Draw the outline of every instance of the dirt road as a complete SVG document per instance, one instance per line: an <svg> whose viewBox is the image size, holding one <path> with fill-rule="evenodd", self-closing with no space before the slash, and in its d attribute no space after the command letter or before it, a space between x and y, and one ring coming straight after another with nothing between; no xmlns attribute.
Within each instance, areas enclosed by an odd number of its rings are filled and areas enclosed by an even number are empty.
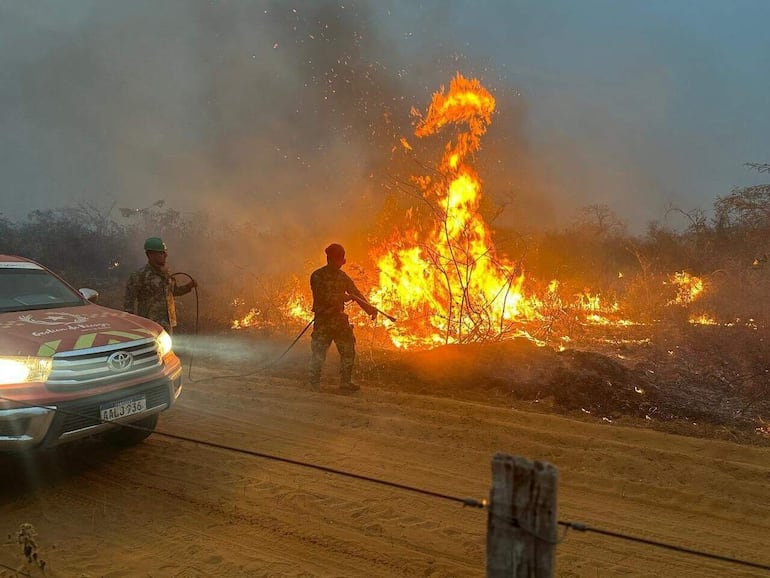
<svg viewBox="0 0 770 578"><path fill-rule="evenodd" d="M137 447L117 452L94 440L34 456L0 456L0 525L6 541L0 549L0 563L17 569L22 558L14 535L21 522L36 527L40 554L48 562L48 577L343 576L484 576L486 513L448 500L156 435ZM497 451L553 462L560 470L559 518L692 548L770 564L770 450L710 440L700 440L473 403L398 392L396 387L367 387L353 396L337 394L331 386L318 394L308 391L298 380L263 376L210 380L222 370L199 363L177 406L163 415L158 430L298 460L461 498L486 498L489 491L491 458ZM556 550L558 576L762 576L764 572L596 535L570 532ZM0 570L0 576L14 576L9 570Z"/></svg>

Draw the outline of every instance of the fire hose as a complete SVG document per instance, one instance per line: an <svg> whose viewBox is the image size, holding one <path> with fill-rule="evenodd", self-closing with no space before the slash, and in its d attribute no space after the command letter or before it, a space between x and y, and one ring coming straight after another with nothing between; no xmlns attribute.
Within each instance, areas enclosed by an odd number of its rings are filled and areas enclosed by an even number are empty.
<svg viewBox="0 0 770 578"><path fill-rule="evenodd" d="M348 294L350 297L364 307L370 307L374 309L378 313L382 315L388 319L392 322L396 322L396 318L384 312L378 308L367 301L357 296L350 294Z"/></svg>
<svg viewBox="0 0 770 578"><path fill-rule="evenodd" d="M195 296L195 312L194 335L198 335L199 317L199 296L196 285L193 289ZM189 365L188 370L188 380L193 381L191 377L192 367L194 359L194 352L195 348L193 347L191 352ZM191 282L194 280L192 276L184 272L177 272L170 275L171 279L178 275L183 275L189 278Z"/></svg>
<svg viewBox="0 0 770 578"><path fill-rule="evenodd" d="M279 361L289 352L315 321L314 317L302 330L292 342L289 346L273 363L277 363Z"/></svg>
<svg viewBox="0 0 770 578"><path fill-rule="evenodd" d="M249 376L269 366L277 363L287 355L315 321L313 317L305 326L281 355L274 360L260 367L257 371L246 374L236 375L225 375L208 379L215 379L229 377L244 377ZM384 316L392 322L396 322L396 318L384 312L365 300L357 296L348 294L354 300L364 307L369 307L373 309L378 313ZM196 285L193 289L195 293L195 312L194 335L197 336L199 327L199 296ZM196 381L191 376L194 359L195 347L192 347L188 369L188 380L192 382ZM192 281L194 280L192 276L184 272L177 272L170 275L172 278L178 275L184 275Z"/></svg>
<svg viewBox="0 0 770 578"><path fill-rule="evenodd" d="M279 361L289 352L315 321L314 317L301 331L288 347L273 363L277 363ZM396 322L396 318L382 311L370 303L354 295L349 295L356 301L363 306L367 306L373 308L377 313L381 314L393 322Z"/></svg>
<svg viewBox="0 0 770 578"><path fill-rule="evenodd" d="M294 346L315 321L314 317L301 331L284 352L271 363L276 363L282 359ZM373 308L377 313L381 314L393 322L396 322L396 318L382 311L370 303L361 298L354 295L347 294L353 299L363 306Z"/></svg>

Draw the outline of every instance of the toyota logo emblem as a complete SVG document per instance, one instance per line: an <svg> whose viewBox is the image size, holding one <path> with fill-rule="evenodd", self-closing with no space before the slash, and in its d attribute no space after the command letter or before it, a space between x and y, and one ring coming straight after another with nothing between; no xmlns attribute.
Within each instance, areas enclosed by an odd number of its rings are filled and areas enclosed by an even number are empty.
<svg viewBox="0 0 770 578"><path fill-rule="evenodd" d="M123 371L129 368L133 362L133 357L131 353L124 351L118 351L113 353L108 357L107 362L110 369L114 371Z"/></svg>

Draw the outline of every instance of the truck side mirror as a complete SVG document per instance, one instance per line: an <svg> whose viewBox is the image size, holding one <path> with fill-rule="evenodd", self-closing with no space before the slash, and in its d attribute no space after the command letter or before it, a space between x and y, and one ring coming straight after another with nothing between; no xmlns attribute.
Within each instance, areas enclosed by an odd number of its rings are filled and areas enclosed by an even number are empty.
<svg viewBox="0 0 770 578"><path fill-rule="evenodd" d="M91 303L97 303L99 298L99 293L95 290L88 288L80 288L79 291L81 295Z"/></svg>

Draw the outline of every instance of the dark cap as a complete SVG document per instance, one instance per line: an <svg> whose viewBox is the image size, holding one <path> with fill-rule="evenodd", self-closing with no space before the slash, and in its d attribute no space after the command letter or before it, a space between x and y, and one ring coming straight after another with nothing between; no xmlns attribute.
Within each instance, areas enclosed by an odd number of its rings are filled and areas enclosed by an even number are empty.
<svg viewBox="0 0 770 578"><path fill-rule="evenodd" d="M345 256L345 250L343 246L337 243L333 243L328 246L325 250L327 257L332 258L341 258Z"/></svg>

